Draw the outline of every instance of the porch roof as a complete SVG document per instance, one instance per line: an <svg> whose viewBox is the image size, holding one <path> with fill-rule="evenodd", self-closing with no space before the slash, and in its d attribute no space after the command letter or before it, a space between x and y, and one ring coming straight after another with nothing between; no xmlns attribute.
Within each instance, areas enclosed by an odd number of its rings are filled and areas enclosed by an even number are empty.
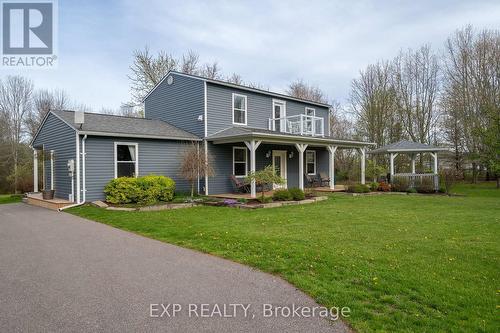
<svg viewBox="0 0 500 333"><path fill-rule="evenodd" d="M447 151L447 148L439 147L411 141L402 140L398 142L383 146L377 149L367 152L370 154L376 154L397 153L411 153L428 152Z"/></svg>
<svg viewBox="0 0 500 333"><path fill-rule="evenodd" d="M257 128L234 126L225 129L208 136L206 139L215 143L226 143L239 142L251 139L261 140L266 142L287 143L305 143L319 145L335 145L341 147L353 147L353 148L374 145L376 144L374 143L360 141L336 139L336 138L329 136L317 137L294 134L282 133L275 131Z"/></svg>

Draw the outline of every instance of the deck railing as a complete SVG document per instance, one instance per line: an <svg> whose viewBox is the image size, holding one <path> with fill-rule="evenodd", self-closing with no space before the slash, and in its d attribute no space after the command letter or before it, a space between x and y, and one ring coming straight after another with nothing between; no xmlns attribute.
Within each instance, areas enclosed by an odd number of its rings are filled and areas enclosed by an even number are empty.
<svg viewBox="0 0 500 333"><path fill-rule="evenodd" d="M320 117L305 115L302 114L300 115L291 116L279 118L269 118L269 129L275 131L291 134L297 134L311 136L324 136L324 119Z"/></svg>
<svg viewBox="0 0 500 333"><path fill-rule="evenodd" d="M411 173L398 173L393 175L393 179L390 179L392 183L396 178L402 178L407 181L410 188L415 188L419 185L427 182L433 184L435 192L439 189L439 178L438 174L430 173L415 174Z"/></svg>

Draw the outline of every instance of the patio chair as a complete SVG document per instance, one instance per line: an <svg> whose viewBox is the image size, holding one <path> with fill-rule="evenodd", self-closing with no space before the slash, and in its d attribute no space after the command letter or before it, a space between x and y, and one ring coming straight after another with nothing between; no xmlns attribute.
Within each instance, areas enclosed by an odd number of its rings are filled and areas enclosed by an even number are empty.
<svg viewBox="0 0 500 333"><path fill-rule="evenodd" d="M331 180L329 176L323 172L320 172L319 175L320 182L321 186L324 186L324 183L326 183L326 186L329 186Z"/></svg>
<svg viewBox="0 0 500 333"><path fill-rule="evenodd" d="M308 173L304 173L304 175L306 182L306 186L309 187L316 187L320 184L319 180L315 177L307 174Z"/></svg>
<svg viewBox="0 0 500 333"><path fill-rule="evenodd" d="M249 193L250 191L250 184L246 183L240 179L239 179L233 175L231 175L230 178L236 191L236 192L243 193Z"/></svg>

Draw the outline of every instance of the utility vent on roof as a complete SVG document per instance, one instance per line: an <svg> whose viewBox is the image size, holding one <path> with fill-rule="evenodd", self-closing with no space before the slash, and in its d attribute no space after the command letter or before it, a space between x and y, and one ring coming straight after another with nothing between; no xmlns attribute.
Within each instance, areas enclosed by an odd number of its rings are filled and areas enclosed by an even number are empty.
<svg viewBox="0 0 500 333"><path fill-rule="evenodd" d="M82 111L75 111L74 114L74 122L76 125L80 125L84 123L84 112Z"/></svg>
<svg viewBox="0 0 500 333"><path fill-rule="evenodd" d="M172 85L174 80L173 76L171 75L169 75L166 80L166 81L168 85Z"/></svg>

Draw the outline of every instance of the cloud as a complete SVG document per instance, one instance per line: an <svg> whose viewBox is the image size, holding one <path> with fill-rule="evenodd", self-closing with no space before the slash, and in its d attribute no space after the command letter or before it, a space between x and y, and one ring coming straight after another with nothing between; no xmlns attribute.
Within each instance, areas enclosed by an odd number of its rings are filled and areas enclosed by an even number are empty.
<svg viewBox="0 0 500 333"><path fill-rule="evenodd" d="M153 0L146 3L133 0L108 2L97 1L75 2L59 2L59 21L60 65L58 70L38 72L2 71L27 75L33 78L38 87L52 86L65 89L74 98L97 109L101 107L116 108L122 103L129 100L129 83L127 78L133 50L148 45L153 51L164 50L178 56L190 49L197 51L204 62L218 61L226 74L239 73L246 81L260 83L282 93L290 81L299 78L318 86L332 98L345 102L348 96L351 80L367 65L381 59L391 59L402 49L429 43L436 49L440 48L446 39L454 30L467 24L472 24L479 28L500 28L500 3L492 1L474 2L462 1L423 1L403 3L399 1L246 1L169 1Z"/></svg>

